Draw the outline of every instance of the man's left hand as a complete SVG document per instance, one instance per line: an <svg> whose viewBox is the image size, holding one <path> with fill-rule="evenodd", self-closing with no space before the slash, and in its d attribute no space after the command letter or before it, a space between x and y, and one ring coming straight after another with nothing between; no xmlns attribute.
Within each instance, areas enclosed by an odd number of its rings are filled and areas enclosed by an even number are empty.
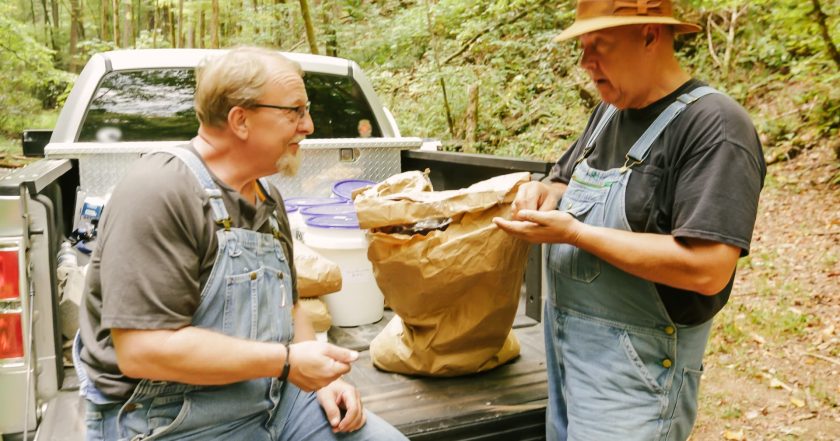
<svg viewBox="0 0 840 441"><path fill-rule="evenodd" d="M531 243L566 243L574 245L577 243L581 228L583 224L568 213L555 210L548 211L522 210L514 215L512 221L498 217L493 219L494 223L501 229L514 236Z"/></svg>
<svg viewBox="0 0 840 441"><path fill-rule="evenodd" d="M352 432L361 428L366 423L366 418L359 392L354 386L339 379L331 383L317 392L317 397L321 405L334 432ZM344 416L341 415L343 410Z"/></svg>

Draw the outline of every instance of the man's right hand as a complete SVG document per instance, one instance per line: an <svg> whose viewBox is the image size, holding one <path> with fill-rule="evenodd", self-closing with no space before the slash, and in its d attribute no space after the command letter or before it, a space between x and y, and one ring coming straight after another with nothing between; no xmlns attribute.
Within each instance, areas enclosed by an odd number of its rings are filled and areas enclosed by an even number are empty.
<svg viewBox="0 0 840 441"><path fill-rule="evenodd" d="M536 181L531 181L520 186L517 192L515 199L512 204L513 209L512 214L513 219L517 219L517 215L520 210L531 210L548 211L556 209L558 203L566 189L566 185L557 183L547 184Z"/></svg>
<svg viewBox="0 0 840 441"><path fill-rule="evenodd" d="M327 343L314 341L305 341L287 346L290 368L288 380L304 391L308 392L317 390L331 383L350 371L350 364L359 358L358 352L347 349Z"/></svg>

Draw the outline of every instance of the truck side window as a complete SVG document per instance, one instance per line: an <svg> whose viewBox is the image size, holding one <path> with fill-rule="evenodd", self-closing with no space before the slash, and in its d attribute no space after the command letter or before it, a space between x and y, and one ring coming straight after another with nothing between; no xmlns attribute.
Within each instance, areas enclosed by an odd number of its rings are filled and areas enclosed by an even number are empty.
<svg viewBox="0 0 840 441"><path fill-rule="evenodd" d="M133 71L115 71L106 75L99 85L89 106L80 130L78 142L179 141L189 140L197 133L198 125L193 106L195 83L193 68L162 68ZM308 72L304 77L311 104L311 113L316 131L308 138L359 138L360 121L365 120L369 122L370 136L381 137L381 131L371 108L358 84L351 77Z"/></svg>

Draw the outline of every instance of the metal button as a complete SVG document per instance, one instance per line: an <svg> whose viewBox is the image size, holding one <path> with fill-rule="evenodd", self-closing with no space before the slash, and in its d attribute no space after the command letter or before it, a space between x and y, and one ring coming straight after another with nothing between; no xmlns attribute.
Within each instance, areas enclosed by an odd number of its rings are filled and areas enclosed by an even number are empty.
<svg viewBox="0 0 840 441"><path fill-rule="evenodd" d="M674 327L669 325L664 328L664 332L668 335L672 335L676 332L675 331Z"/></svg>
<svg viewBox="0 0 840 441"><path fill-rule="evenodd" d="M284 279L284 273L282 272L278 272L277 275L278 278L282 280Z"/></svg>
<svg viewBox="0 0 840 441"><path fill-rule="evenodd" d="M672 365L672 361L671 360L666 358L667 359L662 360L662 366L667 369L668 367L669 369Z"/></svg>
<svg viewBox="0 0 840 441"><path fill-rule="evenodd" d="M257 273L255 272L251 272L250 275L250 279L252 280L256 280L257 278Z"/></svg>
<svg viewBox="0 0 840 441"><path fill-rule="evenodd" d="M123 410L126 412L131 412L137 409L137 407L138 407L136 403L128 403L124 406Z"/></svg>

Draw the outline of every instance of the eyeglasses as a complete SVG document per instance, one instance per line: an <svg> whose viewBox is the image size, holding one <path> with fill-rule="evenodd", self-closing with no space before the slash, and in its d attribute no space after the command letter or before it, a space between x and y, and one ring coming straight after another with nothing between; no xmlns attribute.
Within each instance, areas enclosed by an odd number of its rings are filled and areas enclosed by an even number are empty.
<svg viewBox="0 0 840 441"><path fill-rule="evenodd" d="M303 118L310 111L311 103L307 101L305 105L297 106L281 106L265 104L254 104L250 107L259 108L269 108L282 110L295 111L298 117L299 118Z"/></svg>

